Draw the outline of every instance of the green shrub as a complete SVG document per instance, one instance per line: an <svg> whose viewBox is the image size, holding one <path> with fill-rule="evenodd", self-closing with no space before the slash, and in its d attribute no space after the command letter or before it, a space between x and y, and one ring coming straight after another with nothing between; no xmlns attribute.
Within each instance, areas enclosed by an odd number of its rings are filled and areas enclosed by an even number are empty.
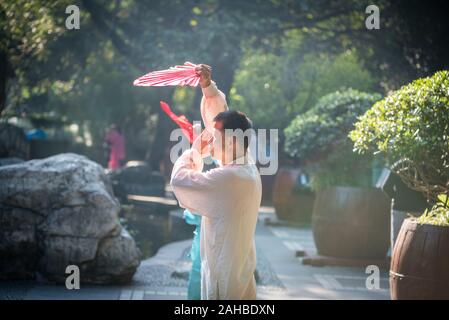
<svg viewBox="0 0 449 320"><path fill-rule="evenodd" d="M354 142L355 151L365 154L369 152L382 153L393 171L399 174L410 187L423 193L434 202L440 193L448 194L449 168L449 71L440 71L429 77L416 80L394 92L376 104L362 116L349 136Z"/></svg>
<svg viewBox="0 0 449 320"><path fill-rule="evenodd" d="M370 94L350 89L329 94L321 98L315 106L305 113L296 117L284 131L286 137L285 146L286 152L300 161L303 165L314 165L315 169L312 173L312 186L315 190L331 185L365 186L371 184L371 156L361 156L352 152L352 144L348 137L348 133L353 129L353 122L382 97L378 94Z"/></svg>

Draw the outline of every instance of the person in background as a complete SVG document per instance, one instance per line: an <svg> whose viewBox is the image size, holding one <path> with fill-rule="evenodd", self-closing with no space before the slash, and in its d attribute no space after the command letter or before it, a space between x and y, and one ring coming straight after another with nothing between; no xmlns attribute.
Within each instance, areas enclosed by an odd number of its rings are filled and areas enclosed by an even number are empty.
<svg viewBox="0 0 449 320"><path fill-rule="evenodd" d="M115 170L121 167L126 156L125 151L125 139L123 135L119 126L115 124L112 124L109 131L106 133L105 141L109 147L109 155L108 168L111 170Z"/></svg>

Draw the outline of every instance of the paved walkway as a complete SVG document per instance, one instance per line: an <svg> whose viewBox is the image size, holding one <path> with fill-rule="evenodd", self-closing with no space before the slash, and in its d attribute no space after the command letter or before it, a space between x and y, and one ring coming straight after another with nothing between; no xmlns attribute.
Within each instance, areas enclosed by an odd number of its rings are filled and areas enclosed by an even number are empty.
<svg viewBox="0 0 449 320"><path fill-rule="evenodd" d="M296 256L296 250L304 251L309 255L314 255L316 251L313 240L311 229L306 227L302 228L282 226L266 226L263 221L268 217L273 219L274 215L270 209L265 208L260 214L256 234L258 299L390 299L388 283L388 276L386 272L381 270L380 289L374 290L367 290L365 283L368 276L363 268L335 267L315 267L302 264L302 258ZM191 266L187 254L189 250L191 240L171 243L161 248L155 256L142 262L131 284L126 286L96 286L82 285L80 290L68 290L63 286L48 285L38 284L34 282L0 282L0 299L114 299L131 300L154 299L186 299L188 271Z"/></svg>
<svg viewBox="0 0 449 320"><path fill-rule="evenodd" d="M367 275L364 267L357 268L351 267L317 267L302 264L302 258L295 255L296 251L304 251L309 255L316 255L312 232L310 228L297 228L281 226L266 226L260 223L257 230L256 239L257 245L263 248L265 252L270 252L268 258L274 271L287 290L276 293L258 292L259 299L390 299L388 276L387 270L380 271L380 288L369 290L366 286Z"/></svg>

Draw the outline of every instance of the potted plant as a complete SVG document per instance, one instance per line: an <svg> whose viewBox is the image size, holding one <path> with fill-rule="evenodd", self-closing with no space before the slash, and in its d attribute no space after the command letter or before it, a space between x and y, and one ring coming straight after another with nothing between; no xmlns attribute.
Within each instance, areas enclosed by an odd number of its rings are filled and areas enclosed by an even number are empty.
<svg viewBox="0 0 449 320"><path fill-rule="evenodd" d="M297 116L285 130L286 142L286 151L292 156L296 157L310 172L312 179L312 188L317 191L312 218L312 228L316 246L319 254L342 258L381 258L385 257L389 244L389 202L386 196L378 189L372 187L372 155L359 155L353 152L351 142L347 135L353 128L353 123L381 97L377 94L371 94L349 89L329 94L321 98L315 106L304 114Z"/></svg>
<svg viewBox="0 0 449 320"><path fill-rule="evenodd" d="M312 213L315 195L310 186L309 176L302 169L291 167L283 167L278 170L273 187L273 202L276 214L280 221L281 220L303 224L309 224Z"/></svg>
<svg viewBox="0 0 449 320"><path fill-rule="evenodd" d="M449 299L449 224L447 202L449 188L449 71L440 71L429 77L416 80L394 92L384 99L378 102L362 116L350 135L355 145L355 149L362 153L373 152L382 153L391 169L398 174L409 187L423 193L433 207L430 211L426 210L421 217L406 219L402 225L399 235L393 250L390 272L391 295L393 299Z"/></svg>

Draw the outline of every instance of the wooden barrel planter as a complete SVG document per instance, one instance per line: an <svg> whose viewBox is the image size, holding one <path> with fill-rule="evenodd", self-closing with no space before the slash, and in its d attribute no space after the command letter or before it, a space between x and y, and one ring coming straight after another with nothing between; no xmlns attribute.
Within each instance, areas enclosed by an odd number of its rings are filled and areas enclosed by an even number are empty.
<svg viewBox="0 0 449 320"><path fill-rule="evenodd" d="M312 218L312 226L315 243L317 250L320 255L342 258L361 259L384 259L389 248L390 232L390 199L379 189L373 188L329 187L318 192Z"/></svg>
<svg viewBox="0 0 449 320"><path fill-rule="evenodd" d="M298 180L302 171L298 169L281 168L279 169L274 182L273 191L273 202L278 219L288 221L299 223L309 222L313 211L313 206L315 198L315 194L311 191L306 190L302 191L297 191L298 184Z"/></svg>
<svg viewBox="0 0 449 320"><path fill-rule="evenodd" d="M449 227L423 224L425 225L418 224L414 218L409 218L404 220L393 251L390 270L390 284L391 298L395 300L430 299L449 299Z"/></svg>

